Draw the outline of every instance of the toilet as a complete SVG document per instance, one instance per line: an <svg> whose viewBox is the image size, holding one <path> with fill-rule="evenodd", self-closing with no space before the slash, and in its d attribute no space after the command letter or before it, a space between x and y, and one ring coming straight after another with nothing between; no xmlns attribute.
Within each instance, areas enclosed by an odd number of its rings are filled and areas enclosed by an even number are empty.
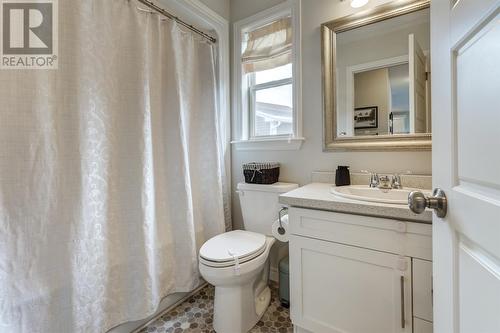
<svg viewBox="0 0 500 333"><path fill-rule="evenodd" d="M214 237L209 240L201 247L199 255L199 269L202 276L206 281L215 287L214 310L214 328L217 333L246 333L258 322L270 303L271 293L268 285L269 273L269 253L276 239L271 235L272 223L277 219L281 206L278 201L279 195L297 188L298 184L278 183L267 185L239 183L237 187L243 216L244 230L234 230Z"/></svg>

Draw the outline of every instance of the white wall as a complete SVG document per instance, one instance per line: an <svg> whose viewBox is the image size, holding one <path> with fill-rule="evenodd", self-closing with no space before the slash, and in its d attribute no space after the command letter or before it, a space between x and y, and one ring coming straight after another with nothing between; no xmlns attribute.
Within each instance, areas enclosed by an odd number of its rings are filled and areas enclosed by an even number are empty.
<svg viewBox="0 0 500 333"><path fill-rule="evenodd" d="M284 1L282 0L231 0L230 9L231 15L230 17L232 22L235 22L253 15L261 11L274 6Z"/></svg>
<svg viewBox="0 0 500 333"><path fill-rule="evenodd" d="M303 133L306 140L301 149L297 151L248 152L236 151L233 146L232 154L233 184L233 193L237 183L243 180L241 167L242 163L253 161L278 161L282 164L280 181L297 182L302 185L309 183L311 172L317 170L335 170L337 165L350 165L353 171L364 169L379 172L403 172L410 170L415 173L431 174L431 152L396 152L392 153L370 152L356 152L326 153L322 151L322 108L321 89L320 24L349 14L356 11L349 6L349 1L341 2L337 0L302 0L302 41L303 99ZM231 0L231 21L235 22L281 2L277 0ZM241 212L237 196L233 195L233 223L236 228L241 227L242 223ZM380 5L388 0L371 0L369 6Z"/></svg>
<svg viewBox="0 0 500 333"><path fill-rule="evenodd" d="M205 4L205 5L220 15L224 18L228 20L230 19L230 0L201 0L199 1Z"/></svg>

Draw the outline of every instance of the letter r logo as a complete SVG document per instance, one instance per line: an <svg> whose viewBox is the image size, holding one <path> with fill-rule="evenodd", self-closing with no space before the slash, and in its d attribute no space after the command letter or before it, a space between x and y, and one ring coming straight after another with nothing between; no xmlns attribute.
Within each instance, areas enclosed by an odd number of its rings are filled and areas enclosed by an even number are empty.
<svg viewBox="0 0 500 333"><path fill-rule="evenodd" d="M53 4L49 2L14 2L4 1L2 4L2 26L3 54L27 54L40 55L53 53L53 35L54 31L53 22Z"/></svg>

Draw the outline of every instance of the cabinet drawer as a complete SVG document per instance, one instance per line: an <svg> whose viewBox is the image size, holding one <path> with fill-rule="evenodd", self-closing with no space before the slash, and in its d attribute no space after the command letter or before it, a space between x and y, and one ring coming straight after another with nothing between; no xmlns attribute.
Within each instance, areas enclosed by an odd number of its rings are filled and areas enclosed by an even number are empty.
<svg viewBox="0 0 500 333"><path fill-rule="evenodd" d="M432 262L418 259L413 259L412 263L413 267L413 312L414 316L425 320L431 322L433 321L432 287Z"/></svg>
<svg viewBox="0 0 500 333"><path fill-rule="evenodd" d="M293 207L289 209L290 229L291 234L362 247L421 259L432 260L432 225L387 219L307 209Z"/></svg>
<svg viewBox="0 0 500 333"><path fill-rule="evenodd" d="M432 323L415 317L414 320L414 329L413 333L433 333L433 325Z"/></svg>

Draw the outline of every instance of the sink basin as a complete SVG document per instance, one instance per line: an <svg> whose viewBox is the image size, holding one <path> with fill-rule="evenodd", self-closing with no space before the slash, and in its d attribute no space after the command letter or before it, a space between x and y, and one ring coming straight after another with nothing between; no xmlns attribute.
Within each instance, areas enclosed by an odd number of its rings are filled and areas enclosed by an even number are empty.
<svg viewBox="0 0 500 333"><path fill-rule="evenodd" d="M430 192L412 188L383 190L376 188L371 188L366 185L352 185L348 186L343 186L339 187L331 186L331 193L340 197L354 200L399 205L408 205L408 196L411 191L420 190L426 195L430 195Z"/></svg>

